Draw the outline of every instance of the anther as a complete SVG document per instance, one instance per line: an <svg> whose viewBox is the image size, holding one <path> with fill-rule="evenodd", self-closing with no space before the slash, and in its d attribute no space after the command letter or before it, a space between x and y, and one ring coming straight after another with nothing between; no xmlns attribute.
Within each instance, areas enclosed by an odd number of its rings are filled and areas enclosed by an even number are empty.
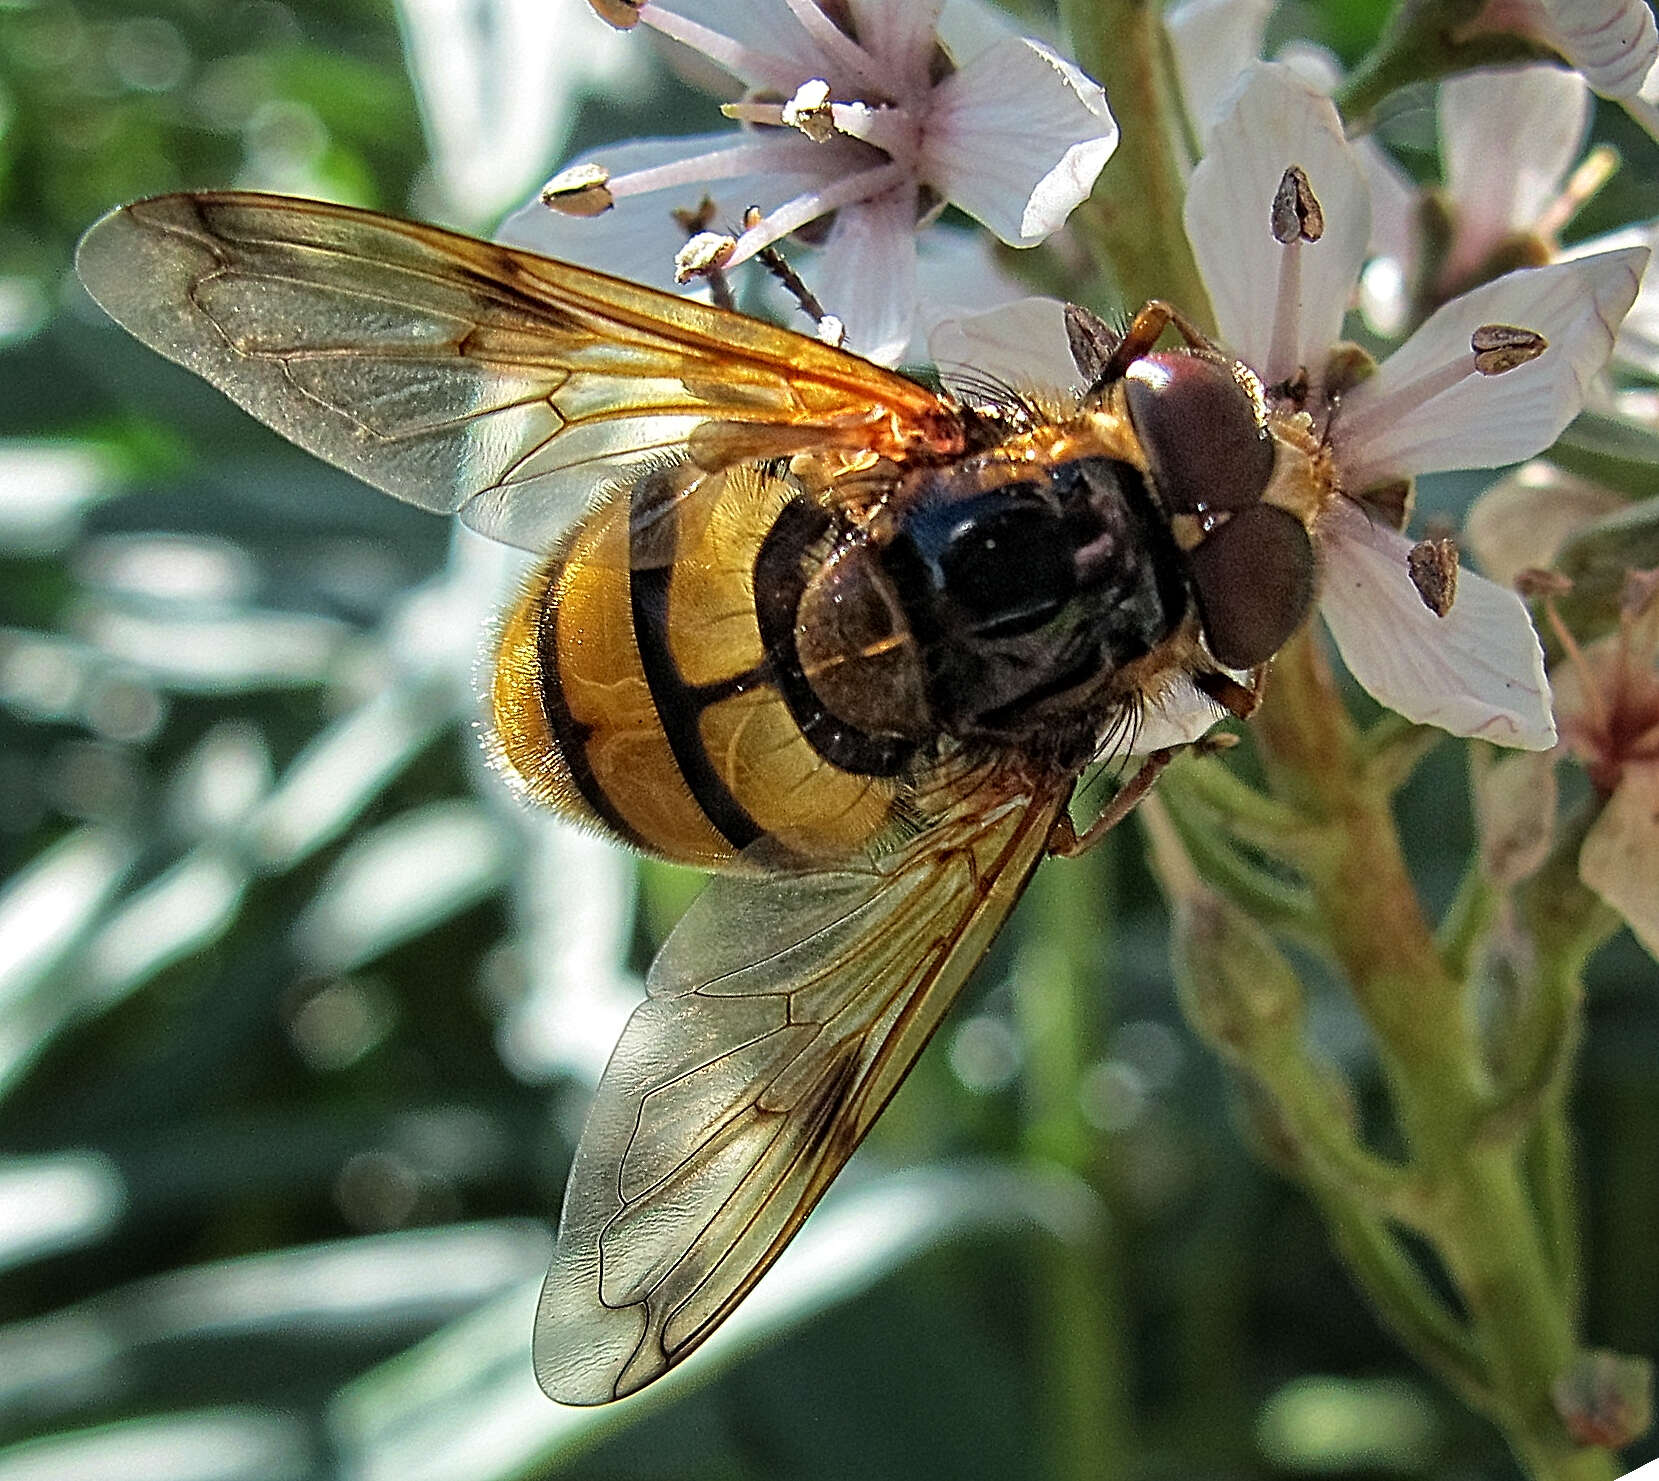
<svg viewBox="0 0 1659 1481"><path fill-rule="evenodd" d="M1316 242L1323 236L1325 227L1322 208L1303 169L1294 163L1285 170L1273 199L1270 220L1273 237L1283 246L1297 241Z"/></svg>
<svg viewBox="0 0 1659 1481"><path fill-rule="evenodd" d="M585 218L599 215L614 206L614 198L609 188L610 174L604 167L594 163L581 163L558 173L541 188L540 199L545 206L566 215Z"/></svg>
<svg viewBox="0 0 1659 1481"><path fill-rule="evenodd" d="M839 132L832 116L829 84L824 79L814 79L801 84L791 99L782 106L781 120L784 125L795 128L817 143L827 142Z"/></svg>
<svg viewBox="0 0 1659 1481"><path fill-rule="evenodd" d="M675 277L677 282L684 283L723 268L731 258L736 248L736 241L730 236L712 232L698 232L680 249L675 258Z"/></svg>
<svg viewBox="0 0 1659 1481"><path fill-rule="evenodd" d="M1477 327L1471 335L1470 346L1475 355L1475 369L1479 374L1491 376L1500 375L1538 358L1549 346L1543 335L1532 330L1504 324L1488 324Z"/></svg>
<svg viewBox="0 0 1659 1481"><path fill-rule="evenodd" d="M1449 538L1429 538L1416 543L1407 555L1407 567L1410 578L1425 606L1438 617L1444 618L1451 611L1456 595L1458 572L1458 552L1455 542Z"/></svg>

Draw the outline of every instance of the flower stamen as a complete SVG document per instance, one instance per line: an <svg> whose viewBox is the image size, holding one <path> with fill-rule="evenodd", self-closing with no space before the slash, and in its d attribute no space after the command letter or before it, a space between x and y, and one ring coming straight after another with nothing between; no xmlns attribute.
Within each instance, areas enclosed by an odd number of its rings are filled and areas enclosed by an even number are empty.
<svg viewBox="0 0 1659 1481"><path fill-rule="evenodd" d="M1303 168L1293 164L1284 171L1270 207L1269 227L1273 236L1285 249L1280 258L1277 295L1268 362L1275 375L1282 370L1288 378L1297 371L1298 324L1302 302L1301 252L1303 244L1318 241L1324 234L1324 213Z"/></svg>
<svg viewBox="0 0 1659 1481"><path fill-rule="evenodd" d="M1459 555L1455 540L1443 538L1425 538L1412 547L1407 556L1408 575L1425 606L1438 617L1445 618L1451 610L1456 596L1459 565Z"/></svg>
<svg viewBox="0 0 1659 1481"><path fill-rule="evenodd" d="M1470 343L1475 354L1474 367L1477 373L1488 376L1500 375L1538 358L1548 347L1548 341L1536 331L1503 324L1489 324L1477 327L1472 333Z"/></svg>

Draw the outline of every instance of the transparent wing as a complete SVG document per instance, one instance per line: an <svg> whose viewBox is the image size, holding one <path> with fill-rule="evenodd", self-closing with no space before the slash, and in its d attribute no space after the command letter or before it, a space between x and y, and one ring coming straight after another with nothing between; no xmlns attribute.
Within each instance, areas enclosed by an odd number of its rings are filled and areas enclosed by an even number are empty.
<svg viewBox="0 0 1659 1481"><path fill-rule="evenodd" d="M648 1000L633 1014L608 1065L576 1153L555 1252L536 1323L535 1366L542 1388L561 1403L596 1404L624 1396L653 1381L710 1335L781 1252L899 1085L1018 898L1038 860L1069 787L1041 787L982 769L950 779L922 802L938 819L905 847L875 863L773 878L728 875L711 883L670 938L651 971Z"/></svg>
<svg viewBox="0 0 1659 1481"><path fill-rule="evenodd" d="M459 512L476 529L527 548L544 549L580 514L605 476L682 451L696 433L705 467L827 443L901 455L920 446L951 452L961 432L954 411L924 387L847 353L752 319L485 241L356 209L278 196L227 192L157 197L119 209L90 228L77 253L79 275L99 305L140 340L202 376L291 440L392 495L438 512Z"/></svg>

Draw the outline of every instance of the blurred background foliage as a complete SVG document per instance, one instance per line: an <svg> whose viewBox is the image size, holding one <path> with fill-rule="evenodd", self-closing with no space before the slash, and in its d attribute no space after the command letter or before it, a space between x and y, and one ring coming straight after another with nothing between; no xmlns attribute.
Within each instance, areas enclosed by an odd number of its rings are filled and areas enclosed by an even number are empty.
<svg viewBox="0 0 1659 1481"><path fill-rule="evenodd" d="M68 267L76 236L111 205L160 190L231 183L317 194L480 228L586 143L710 121L640 40L629 52L569 0L149 0L0 0L0 1478L649 1477L1513 1477L1500 1440L1415 1371L1347 1284L1308 1205L1271 1171L1272 1137L1182 1026L1171 997L1163 913L1130 834L1082 862L1048 868L936 1045L807 1232L717 1343L650 1394L604 1411L559 1411L536 1392L527 1359L531 1310L584 1100L652 950L696 883L517 812L480 765L469 670L508 558L313 462L100 320ZM1659 1351L1659 1001L1652 964L1623 937L1598 960L1576 1104L1590 1240L1588 1341L1630 1352ZM1445 744L1402 800L1424 888L1443 905L1472 841L1459 754ZM1370 0L1280 14L1351 58L1375 34L1385 7ZM1362 1087L1377 1083L1363 1031L1334 996L1315 1013L1320 1046ZM1405 157L1432 161L1430 111L1407 97L1388 122ZM1654 191L1654 153L1634 146L1608 207Z"/></svg>

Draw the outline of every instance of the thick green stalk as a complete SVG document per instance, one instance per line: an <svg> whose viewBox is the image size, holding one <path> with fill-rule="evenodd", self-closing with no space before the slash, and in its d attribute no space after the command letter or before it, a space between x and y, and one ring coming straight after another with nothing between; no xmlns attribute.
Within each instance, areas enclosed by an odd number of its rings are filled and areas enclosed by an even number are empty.
<svg viewBox="0 0 1659 1481"><path fill-rule="evenodd" d="M1185 166L1176 142L1179 115L1158 0L1060 0L1061 16L1076 62L1104 86L1121 135L1117 149L1100 176L1091 199L1073 213L1069 223L1122 296L1121 308L1132 311L1155 296L1171 300L1201 326L1213 328L1213 314L1182 224Z"/></svg>
<svg viewBox="0 0 1659 1481"><path fill-rule="evenodd" d="M1521 1143L1513 1135L1489 1135L1497 1089L1488 1073L1464 982L1448 973L1406 869L1387 790L1366 768L1361 745L1313 639L1304 633L1276 661L1274 686L1256 724L1272 789L1329 834L1329 853L1308 871L1336 955L1376 1037L1411 1164L1429 1193L1426 1231L1462 1298L1489 1399L1484 1405L1536 1481L1603 1481L1616 1475L1614 1456L1571 1439L1555 1410L1551 1388L1577 1355L1573 1304L1562 1282L1559 1207L1541 1210Z"/></svg>

